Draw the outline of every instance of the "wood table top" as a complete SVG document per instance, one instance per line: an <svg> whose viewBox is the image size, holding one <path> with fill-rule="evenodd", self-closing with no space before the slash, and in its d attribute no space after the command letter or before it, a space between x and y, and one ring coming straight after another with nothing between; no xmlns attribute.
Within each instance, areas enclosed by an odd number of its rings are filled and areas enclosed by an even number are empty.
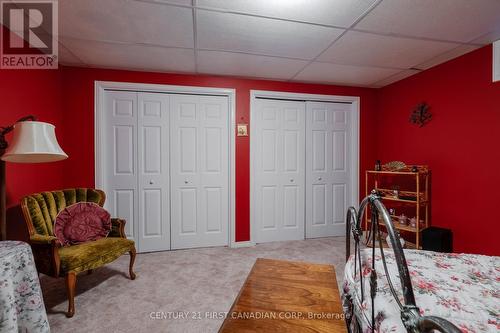
<svg viewBox="0 0 500 333"><path fill-rule="evenodd" d="M345 321L337 284L334 267L329 265L266 259L258 258L241 290L219 331L224 333L235 332L347 332Z"/></svg>

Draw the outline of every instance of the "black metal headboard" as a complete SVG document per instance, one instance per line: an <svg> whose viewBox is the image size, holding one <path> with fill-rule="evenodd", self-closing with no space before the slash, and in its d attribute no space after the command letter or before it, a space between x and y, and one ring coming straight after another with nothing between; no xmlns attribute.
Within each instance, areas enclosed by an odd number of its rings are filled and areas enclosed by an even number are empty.
<svg viewBox="0 0 500 333"><path fill-rule="evenodd" d="M418 308L416 304L409 272L403 249L399 240L399 235L394 227L389 214L376 191L372 191L372 193L363 199L359 207L359 212L353 207L348 208L346 224L346 261L349 259L351 251L351 232L354 239L355 246L354 251L355 276L359 270L361 289L361 296L364 300L364 288L361 258L361 249L360 244L363 233L361 226L361 222L366 209L369 204L371 215L371 224L368 237L372 239L372 258L370 278L371 317L371 331L375 332L375 317L374 300L376 296L377 282L377 273L375 267L375 254L376 240L378 239L379 247L384 269L392 295L396 301L400 308L402 321L408 332L415 333L420 333L431 332L434 330L445 333L460 333L461 331L454 325L448 321L442 318L433 316L421 316ZM383 220L388 233L398 269L402 289L403 299L403 303L399 300L391 280L387 267L379 226L379 217Z"/></svg>

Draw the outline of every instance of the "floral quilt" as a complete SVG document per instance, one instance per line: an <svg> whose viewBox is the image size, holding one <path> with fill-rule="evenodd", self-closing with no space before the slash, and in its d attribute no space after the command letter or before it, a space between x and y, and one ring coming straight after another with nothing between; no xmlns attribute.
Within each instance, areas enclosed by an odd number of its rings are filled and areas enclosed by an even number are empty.
<svg viewBox="0 0 500 333"><path fill-rule="evenodd" d="M422 315L432 315L444 318L453 323L465 333L482 332L500 332L500 257L495 257L467 254L455 254L413 250L404 250L411 278L416 301ZM361 253L364 280L365 300L361 301L359 270L355 278L354 273L354 254L349 260L346 265L342 299L344 299L345 311L349 311L347 307L346 294L350 295L354 306L354 311L362 328L363 332L371 332L371 305L369 279L371 271L372 249L363 249ZM379 249L376 249L375 266L377 274L377 293L375 299L375 332L381 333L390 332L406 332L401 320L399 307L392 295L384 271ZM396 262L392 251L384 249L389 274L402 304L403 299Z"/></svg>
<svg viewBox="0 0 500 333"><path fill-rule="evenodd" d="M17 241L0 241L0 333L15 333L19 332L36 333L49 333L50 329L41 292L37 271L35 266L31 249L29 245L25 243Z"/></svg>

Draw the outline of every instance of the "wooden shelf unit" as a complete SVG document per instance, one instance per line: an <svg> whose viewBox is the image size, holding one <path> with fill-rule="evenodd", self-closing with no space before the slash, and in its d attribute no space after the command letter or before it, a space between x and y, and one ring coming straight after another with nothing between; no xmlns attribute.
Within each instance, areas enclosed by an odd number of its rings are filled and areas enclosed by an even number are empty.
<svg viewBox="0 0 500 333"><path fill-rule="evenodd" d="M398 207L410 206L414 208L415 212L414 216L408 216L408 218L415 217L416 221L416 227L400 224L398 216L391 215L395 229L415 234L415 243L412 243L405 239L408 248L421 248L421 232L430 226L430 201L429 192L430 172L426 166L418 166L418 171L414 172L407 169L399 171L393 171L383 170L381 171L367 170L365 177L365 190L367 195L374 189L380 194L383 201L387 203L388 209ZM397 198L394 194L394 190L383 187L387 185L384 181L388 178L393 179L393 186L397 184L397 180L406 181L404 184L414 184L414 190L399 190ZM365 216L365 230L367 230L371 224L369 211ZM423 220L423 226L420 225L420 220ZM409 181L407 177L411 177Z"/></svg>
<svg viewBox="0 0 500 333"><path fill-rule="evenodd" d="M405 240L405 249L417 249L416 244L412 242ZM382 243L383 248L389 248L389 246L386 241L387 233L382 233ZM367 245L368 247L372 247L372 241L370 241ZM377 248L379 247L378 238L375 244Z"/></svg>

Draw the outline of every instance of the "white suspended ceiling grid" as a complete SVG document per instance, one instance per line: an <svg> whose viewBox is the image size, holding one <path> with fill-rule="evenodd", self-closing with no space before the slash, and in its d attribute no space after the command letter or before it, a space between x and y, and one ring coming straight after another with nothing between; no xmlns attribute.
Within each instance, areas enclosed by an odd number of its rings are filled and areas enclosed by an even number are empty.
<svg viewBox="0 0 500 333"><path fill-rule="evenodd" d="M382 87L488 44L500 37L500 0L59 0L59 24L60 62L65 65L150 71L223 75L300 82L310 82L369 87Z"/></svg>

